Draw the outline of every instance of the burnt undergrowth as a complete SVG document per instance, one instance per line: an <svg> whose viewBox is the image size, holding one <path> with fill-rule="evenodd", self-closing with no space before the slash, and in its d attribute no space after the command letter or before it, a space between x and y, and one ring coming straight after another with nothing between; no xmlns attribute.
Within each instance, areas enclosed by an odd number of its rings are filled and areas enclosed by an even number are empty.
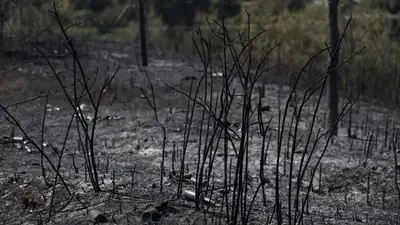
<svg viewBox="0 0 400 225"><path fill-rule="evenodd" d="M147 85L139 88L147 121L134 123L133 128L123 132L126 140L121 136L112 136L119 131L109 126L114 120L118 127L127 127L128 122L122 118L103 116L100 109L107 93L111 92L113 79L118 77L118 69L102 80L99 75L89 76L66 26L61 22L55 3L52 13L62 31L72 64L71 79L64 80L54 67L51 60L39 46L33 46L47 63L59 88L44 95L9 105L0 105L13 129L11 135L2 138L2 145L17 144L35 149L39 154L34 156L41 162L37 165L45 186L22 194L22 203L34 213L38 223L63 223L62 216L74 212L81 217L69 219L82 222L82 211L89 215L91 222L107 221L117 224L172 224L224 224L319 224L327 220L369 223L384 221L378 213L373 220L361 212L345 211L356 205L361 210L373 207L383 209L398 207L399 193L397 162L399 131L395 119L386 118L385 126L375 125L369 111L361 119L357 93L346 92L348 98L342 98L340 115L335 124L346 130L337 136L332 135L333 128L326 124L325 93L331 72L357 57L358 51L334 68L327 67L326 74L309 83L308 88L300 88L303 75L315 57L322 55L333 57L341 46L326 47L315 53L293 77L290 87L284 91L284 85L275 85L272 92L265 78L269 72L281 69L275 54L280 44L265 50L265 56L256 61L253 55L253 42L263 36L264 30L252 37L251 17L249 13L247 29L234 36L226 29L225 20L207 22L219 45L224 46L221 54L212 55L213 43L198 29L192 40L203 67L201 77L185 76L180 86L164 82L155 84L145 68L141 68ZM63 93L66 108L63 135L59 135L57 143L45 143L49 108L48 100L56 92ZM12 108L38 99L45 99L40 126L40 135L30 133L13 113ZM19 175L15 174L5 181L8 186L19 184ZM48 189L50 194L42 201L36 196ZM339 153L348 158L329 163ZM130 156L132 150L148 152L135 157ZM327 203L333 199L340 203L343 195L344 206ZM16 138L15 129L22 133L23 138ZM166 104L166 95L174 96ZM318 209L320 204L327 204L326 208ZM362 194L350 190L360 190Z"/></svg>

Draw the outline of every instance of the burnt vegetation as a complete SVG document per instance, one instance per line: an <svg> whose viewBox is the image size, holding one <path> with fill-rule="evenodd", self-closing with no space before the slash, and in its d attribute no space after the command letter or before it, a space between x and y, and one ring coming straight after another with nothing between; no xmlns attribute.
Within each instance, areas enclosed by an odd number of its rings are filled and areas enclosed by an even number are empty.
<svg viewBox="0 0 400 225"><path fill-rule="evenodd" d="M223 224L236 225L259 224L397 224L400 204L399 164L400 132L397 110L399 99L396 53L374 49L376 40L383 41L380 48L398 48L396 5L389 1L379 4L374 1L361 3L333 0L323 7L316 2L293 0L268 3L270 19L266 20L259 8L262 1L162 1L107 1L36 1L29 3L11 0L0 3L0 34L2 73L0 81L1 134L0 143L0 224ZM378 27L369 21L377 12L386 14L387 28ZM319 30L320 10L324 10L323 33L304 34L300 28ZM298 21L308 13L317 15L312 23ZM366 23L373 34L364 31L365 43L359 34ZM376 23L384 24L381 17Z"/></svg>

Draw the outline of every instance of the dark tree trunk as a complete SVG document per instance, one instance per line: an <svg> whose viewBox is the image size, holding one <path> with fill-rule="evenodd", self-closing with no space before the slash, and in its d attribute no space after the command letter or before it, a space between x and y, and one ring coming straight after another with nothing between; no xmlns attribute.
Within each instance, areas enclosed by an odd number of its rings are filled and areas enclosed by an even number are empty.
<svg viewBox="0 0 400 225"><path fill-rule="evenodd" d="M400 11L400 1L398 0L389 0L385 1L382 1L385 3L382 3L382 8L384 8L388 11L392 18L390 18L391 24L391 32L389 33L389 37L391 38L395 38L395 39L399 38L400 34L400 30L399 21L398 15Z"/></svg>
<svg viewBox="0 0 400 225"><path fill-rule="evenodd" d="M139 4L139 16L140 32L141 50L142 66L147 66L148 64L147 52L146 33L146 28L145 24L146 22L145 18L144 5L144 1L142 0L138 0Z"/></svg>
<svg viewBox="0 0 400 225"><path fill-rule="evenodd" d="M7 13L9 9L8 8L8 2L7 0L3 1L4 2L0 3L0 49L1 51L4 44L4 26L7 19Z"/></svg>
<svg viewBox="0 0 400 225"><path fill-rule="evenodd" d="M3 19L1 15L0 16L0 52L1 52L4 42L4 27L5 21Z"/></svg>
<svg viewBox="0 0 400 225"><path fill-rule="evenodd" d="M339 0L329 0L329 26L330 36L331 56L331 62L329 68L329 74L330 72L329 81L329 97L330 119L330 124L333 129L333 135L337 135L338 131L338 126L336 122L339 116L338 109L339 100L338 95L338 84L339 78L337 66L338 66L339 52L339 42L338 17L338 10Z"/></svg>

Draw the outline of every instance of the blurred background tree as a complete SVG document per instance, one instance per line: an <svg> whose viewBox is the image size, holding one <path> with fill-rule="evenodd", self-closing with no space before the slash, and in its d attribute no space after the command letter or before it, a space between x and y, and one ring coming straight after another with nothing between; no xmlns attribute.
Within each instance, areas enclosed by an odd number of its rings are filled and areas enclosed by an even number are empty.
<svg viewBox="0 0 400 225"><path fill-rule="evenodd" d="M400 22L399 24L400 16L400 0L371 0L370 4L372 8L378 8L385 11L389 13L390 25L391 23L390 29L391 31L389 35L391 39L398 39L400 36ZM351 1L355 1L357 0L353 0Z"/></svg>
<svg viewBox="0 0 400 225"><path fill-rule="evenodd" d="M218 10L218 18L221 19L222 19L223 14L225 18L231 18L240 15L241 9L241 7L240 0L219 0L216 5L216 9Z"/></svg>
<svg viewBox="0 0 400 225"><path fill-rule="evenodd" d="M2 0L4 1L0 2L0 49L1 49L4 43L4 27L5 23L8 18L9 14L8 15L10 4L10 0Z"/></svg>
<svg viewBox="0 0 400 225"><path fill-rule="evenodd" d="M279 40L282 67L283 75L300 68L310 56L321 48L328 39L328 0L146 0L146 8L148 43L162 49L175 50L189 54L195 53L192 37L194 33L194 28L200 27L206 37L213 37L206 20L221 19L223 9L228 32L235 33L246 28L246 16L245 9L252 14L253 35L260 30L267 30L255 44L255 57L263 55L263 50L271 48ZM341 21L339 31L342 32L345 23L350 16L354 16L350 26L350 30L343 40L343 57L346 58L363 44L367 46L366 50L353 59L347 73L354 80L365 86L365 94L380 96L385 100L400 104L400 92L396 91L400 83L400 78L394 71L400 71L398 60L400 56L400 28L399 24L400 0L340 0L339 15ZM66 25L71 25L79 21L79 25L69 29L70 35L83 40L95 40L132 41L138 37L137 8L137 0L56 0ZM57 25L48 12L54 0L0 0L0 45L4 36L7 40L47 41L46 37L60 34ZM326 56L316 59L306 76L318 76L326 73ZM212 51L217 53L223 48L216 39L212 39L213 44ZM385 88L392 84L394 88Z"/></svg>
<svg viewBox="0 0 400 225"><path fill-rule="evenodd" d="M156 15L160 15L162 23L166 25L167 29L166 33L169 39L174 41L174 48L177 52L178 46L181 41L184 34L180 31L174 28L178 26L183 27L183 31L190 28L195 24L196 18L201 12L208 12L211 4L210 0L193 0L189 1L185 0L154 0L153 5Z"/></svg>
<svg viewBox="0 0 400 225"><path fill-rule="evenodd" d="M178 25L187 26L193 26L196 18L196 15L200 12L207 12L210 7L210 0L193 0L189 1L185 0L154 0L154 7L157 14L160 15L163 23L169 26L174 26Z"/></svg>
<svg viewBox="0 0 400 225"><path fill-rule="evenodd" d="M292 11L304 9L306 5L306 0L290 0L287 6L288 9Z"/></svg>

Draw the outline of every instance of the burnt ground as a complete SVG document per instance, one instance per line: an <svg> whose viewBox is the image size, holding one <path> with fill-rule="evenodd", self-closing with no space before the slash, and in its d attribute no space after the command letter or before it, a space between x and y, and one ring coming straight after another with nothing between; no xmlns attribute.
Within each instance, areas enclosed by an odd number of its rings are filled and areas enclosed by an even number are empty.
<svg viewBox="0 0 400 225"><path fill-rule="evenodd" d="M107 217L110 224L140 224L142 215L145 210L166 201L168 203L161 220L165 224L205 224L205 217L209 222L219 223L218 216L211 213L196 212L192 201L176 197L177 181L167 176L172 167L173 143L181 150L185 126L186 98L167 87L165 83L188 92L190 81L182 79L187 76L201 77L202 73L200 62L179 53L167 53L156 50L150 52L150 63L147 71L154 85L159 116L167 128L167 136L164 185L164 193L160 194L160 170L162 142L162 133L154 118L153 112L141 94L139 87L149 90L144 72L137 67L136 50L125 43L89 42L81 59L87 73L93 75L98 67L100 78L120 67L118 75L108 90L108 94L100 110L95 146L99 165L99 175L104 192L94 193L85 174L83 156L78 150L76 127L72 126L62 160L61 173L73 194L71 198L61 184L57 185L52 217L49 224L93 224L91 214L96 209ZM395 184L395 164L393 148L389 148L389 141L399 126L399 120L396 112L368 99L361 99L354 107L352 116L357 135L356 140L346 137L346 118L340 125L339 134L329 146L316 173L306 217L306 224L398 224L399 199ZM38 224L48 218L52 189L46 186L41 176L41 155L29 143L24 146L13 144L3 144L0 149L0 224ZM43 59L9 52L1 56L0 103L5 106L56 90L59 86ZM49 96L44 139L47 144L43 151L57 164L57 153L49 145L61 149L69 121L73 113L61 91ZM271 110L265 113L266 120L272 117L271 138L264 175L272 181L275 177L278 119L279 109L283 109L290 87L272 82L276 79L271 75L270 81L266 85L266 96L262 102L271 106ZM8 108L32 138L39 143L41 139L41 124L45 103L44 97ZM273 183L266 185L265 193L267 197L266 206L262 206L261 193L257 196L249 224L265 224L273 212L275 187ZM250 193L254 193L259 183L258 173L260 154L261 139L256 129L252 129L249 158ZM186 174L194 173L196 169L198 139L201 121L200 113L196 113L193 122L193 128L189 141L186 159ZM54 57L55 52L49 51L54 66L66 83L71 81L70 71L72 67L67 59ZM288 162L283 158L280 163L281 190L284 212L287 211ZM213 167L216 187L223 185L223 145L218 147ZM299 126L299 137L308 133L311 115L316 102L313 98L304 111L304 117ZM315 131L326 128L327 99L323 98L321 108L317 116ZM10 136L12 126L1 111L1 136ZM321 139L310 165L314 165L324 146L326 139ZM234 123L240 120L240 107L234 105L230 120ZM51 181L55 176L49 164L44 163L48 176ZM185 182L182 190L194 190L194 183ZM212 197L217 203L221 202L221 192L215 192ZM295 153L294 160L295 169L299 165L301 154ZM93 113L89 106L85 113L90 117ZM303 186L311 179L307 173ZM300 151L304 146L304 136L299 146ZM14 136L22 136L21 132L17 129ZM220 209L211 207L218 215ZM215 90L221 90L217 84ZM302 188L302 197L306 189Z"/></svg>

